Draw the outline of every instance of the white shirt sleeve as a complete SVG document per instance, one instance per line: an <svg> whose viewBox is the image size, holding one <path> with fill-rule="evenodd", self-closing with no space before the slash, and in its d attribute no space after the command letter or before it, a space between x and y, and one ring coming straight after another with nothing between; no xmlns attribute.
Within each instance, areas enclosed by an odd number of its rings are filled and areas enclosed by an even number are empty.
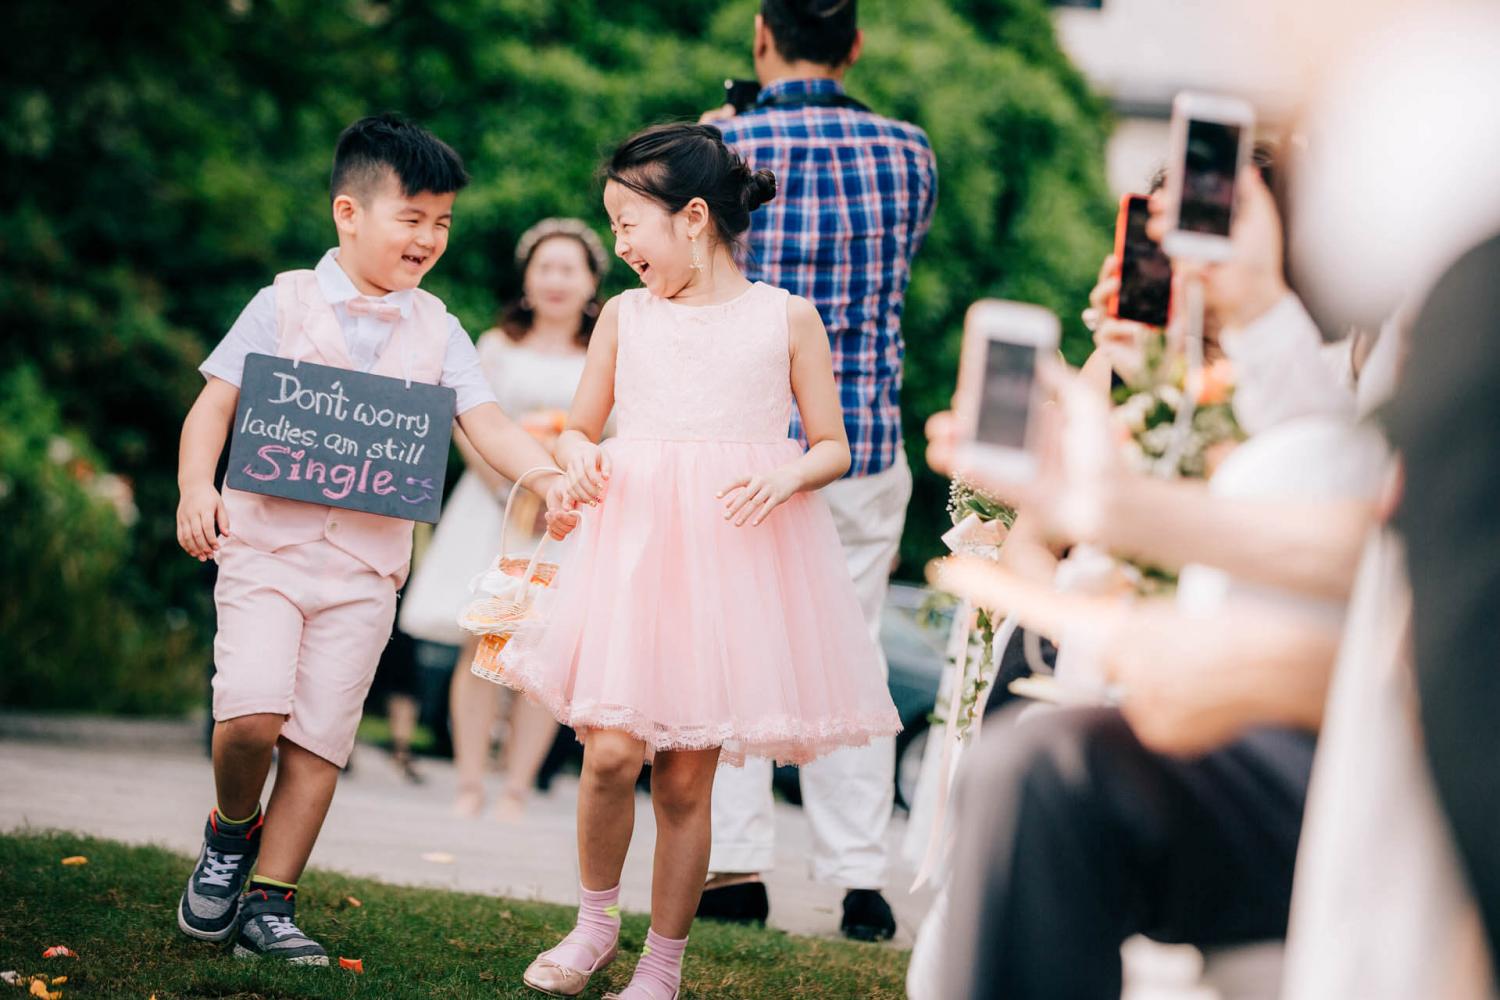
<svg viewBox="0 0 1500 1000"><path fill-rule="evenodd" d="M450 327L449 340L444 360L440 385L456 390L456 416L482 404L496 402L496 398L482 367L477 350L458 320L450 314L449 319Z"/></svg>
<svg viewBox="0 0 1500 1000"><path fill-rule="evenodd" d="M1242 329L1223 331L1220 343L1234 367L1236 382L1232 405L1239 424L1249 434L1261 433L1289 420L1314 415L1353 419L1355 412L1353 395L1324 358L1322 338L1315 323L1295 294L1289 293L1270 310Z"/></svg>
<svg viewBox="0 0 1500 1000"><path fill-rule="evenodd" d="M217 377L239 388L241 384L246 356L252 353L277 354L278 340L274 286L268 286L263 288L250 300L229 330L198 369L204 378Z"/></svg>

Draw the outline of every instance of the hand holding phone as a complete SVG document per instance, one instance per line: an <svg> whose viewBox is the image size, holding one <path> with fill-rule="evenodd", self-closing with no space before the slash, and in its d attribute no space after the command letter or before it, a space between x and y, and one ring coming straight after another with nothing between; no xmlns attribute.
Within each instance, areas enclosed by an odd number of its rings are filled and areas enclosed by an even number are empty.
<svg viewBox="0 0 1500 1000"><path fill-rule="evenodd" d="M955 406L959 445L957 457L960 465L983 465L997 478L1024 483L1035 477L1037 466L1037 435L1035 414L1042 400L1037 379L1038 363L1056 353L1061 330L1056 316L1039 306L985 299L972 305L967 314Z"/></svg>

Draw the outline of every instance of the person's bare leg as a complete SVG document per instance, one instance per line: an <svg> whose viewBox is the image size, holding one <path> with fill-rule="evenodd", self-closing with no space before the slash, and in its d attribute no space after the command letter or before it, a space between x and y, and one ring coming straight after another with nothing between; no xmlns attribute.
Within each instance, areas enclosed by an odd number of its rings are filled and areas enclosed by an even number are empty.
<svg viewBox="0 0 1500 1000"><path fill-rule="evenodd" d="M557 724L550 712L529 697L517 692L513 697L508 740L505 748L505 774L504 797L496 810L501 819L519 819L534 789L537 775L556 736Z"/></svg>
<svg viewBox="0 0 1500 1000"><path fill-rule="evenodd" d="M499 691L494 684L473 674L470 669L478 641L471 637L462 647L450 683L450 723L458 790L454 811L463 816L479 816L483 809L484 797L484 778L489 760L490 738L498 713Z"/></svg>
<svg viewBox="0 0 1500 1000"><path fill-rule="evenodd" d="M387 700L387 716L390 729L393 753L398 756L409 755L419 712L419 704L415 698L407 694L391 694Z"/></svg>
<svg viewBox="0 0 1500 1000"><path fill-rule="evenodd" d="M708 868L711 842L713 784L719 755L718 748L693 751L659 751L655 756L651 778L653 806L658 824L652 890L651 924L642 953L622 998L645 1000L680 995L682 961L690 928L701 896Z"/></svg>
<svg viewBox="0 0 1500 1000"><path fill-rule="evenodd" d="M259 805L269 771L274 749L286 717L280 714L258 713L215 723L212 741L213 768L218 808L222 819L239 820L252 816Z"/></svg>
<svg viewBox="0 0 1500 1000"><path fill-rule="evenodd" d="M558 945L541 954L527 969L522 980L532 987L551 994L571 996L581 992L592 973L615 956L619 932L618 885L634 824L634 787L644 761L645 744L619 731L593 730L586 735L583 767L579 785L577 833L580 867L580 903L577 923Z"/></svg>
<svg viewBox="0 0 1500 1000"><path fill-rule="evenodd" d="M602 890L617 886L633 832L635 783L644 764L645 744L619 731L593 730L586 737L577 811L580 875L583 886L591 890Z"/></svg>
<svg viewBox="0 0 1500 1000"><path fill-rule="evenodd" d="M336 765L283 738L278 743L280 754L275 785L266 810L266 821L261 833L261 850L255 874L289 884L296 884L305 868L334 795L339 769Z"/></svg>
<svg viewBox="0 0 1500 1000"><path fill-rule="evenodd" d="M652 802L658 826L653 873L651 927L666 938L686 938L705 885L711 842L711 797L719 750L715 748L697 751L664 751L656 754L651 775Z"/></svg>

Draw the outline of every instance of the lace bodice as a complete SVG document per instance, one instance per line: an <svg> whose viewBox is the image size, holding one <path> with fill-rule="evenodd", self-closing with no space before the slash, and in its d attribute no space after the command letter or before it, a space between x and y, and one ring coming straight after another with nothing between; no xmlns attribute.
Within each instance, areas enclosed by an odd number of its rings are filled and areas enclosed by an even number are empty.
<svg viewBox="0 0 1500 1000"><path fill-rule="evenodd" d="M757 282L736 298L717 305L692 307L657 298L644 289L629 290L620 296L615 382L615 412L619 438L772 442L787 439L792 409L787 310L788 292Z"/></svg>

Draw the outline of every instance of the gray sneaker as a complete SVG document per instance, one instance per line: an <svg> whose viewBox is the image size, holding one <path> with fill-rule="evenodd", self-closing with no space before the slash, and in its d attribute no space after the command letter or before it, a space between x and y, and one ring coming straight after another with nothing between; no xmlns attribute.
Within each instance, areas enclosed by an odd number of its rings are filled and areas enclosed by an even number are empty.
<svg viewBox="0 0 1500 1000"><path fill-rule="evenodd" d="M246 894L240 907L239 932L233 951L236 958L266 957L282 960L294 965L327 966L330 961L324 948L301 931L295 924L295 890L287 890L255 888Z"/></svg>
<svg viewBox="0 0 1500 1000"><path fill-rule="evenodd" d="M253 868L259 850L261 818L243 827L230 827L218 820L212 811L205 827L204 841L199 858L181 898L178 911L178 925L182 932L196 939L217 942L227 941L234 933L242 889Z"/></svg>

